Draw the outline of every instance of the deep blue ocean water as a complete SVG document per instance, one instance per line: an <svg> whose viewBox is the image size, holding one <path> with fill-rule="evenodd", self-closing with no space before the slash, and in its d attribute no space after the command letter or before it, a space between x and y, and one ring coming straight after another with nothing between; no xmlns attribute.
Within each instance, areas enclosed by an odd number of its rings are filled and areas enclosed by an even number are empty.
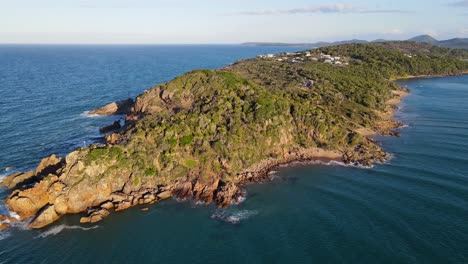
<svg viewBox="0 0 468 264"><path fill-rule="evenodd" d="M166 201L155 204L146 213L137 208L114 214L96 225L80 226L76 215L67 216L43 230L28 230L21 225L0 234L0 263L210 263L468 263L468 76L399 81L412 92L402 103L396 117L408 126L400 129L401 137L378 137L385 150L393 154L392 161L367 169L331 165L298 164L279 169L273 182L247 186L248 197L242 204L222 211L211 206L200 206L187 202ZM0 175L8 167L22 170L34 167L40 159L52 153L64 154L81 145L88 144L99 137L98 127L110 123L114 118L91 118L82 113L114 100L135 96L154 85L196 68L218 68L240 59L260 54L294 50L298 48L225 46L0 46ZM0 190L0 196L5 198L6 192Z"/></svg>

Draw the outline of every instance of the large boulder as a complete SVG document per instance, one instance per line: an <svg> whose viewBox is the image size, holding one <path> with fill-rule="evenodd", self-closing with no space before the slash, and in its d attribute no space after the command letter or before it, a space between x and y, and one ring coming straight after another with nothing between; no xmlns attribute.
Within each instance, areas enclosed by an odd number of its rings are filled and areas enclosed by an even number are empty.
<svg viewBox="0 0 468 264"><path fill-rule="evenodd" d="M23 173L19 172L8 176L0 183L0 186L6 187L10 189L18 188L25 185L34 183L40 180L44 176L51 174L59 174L64 166L64 158L59 158L55 155L51 155L51 156L43 159L40 163L35 171L30 171Z"/></svg>
<svg viewBox="0 0 468 264"><path fill-rule="evenodd" d="M33 216L42 208L49 203L49 197L48 190L51 183L50 179L44 180L35 185L35 187L21 191L18 190L14 192L5 200L5 204L8 206L11 211L18 213L21 219L24 219ZM54 177L56 180L57 178L55 175Z"/></svg>
<svg viewBox="0 0 468 264"><path fill-rule="evenodd" d="M38 214L32 221L28 226L34 229L38 229L46 226L54 222L60 218L60 217L57 213L54 207L54 205L46 205Z"/></svg>
<svg viewBox="0 0 468 264"><path fill-rule="evenodd" d="M214 197L214 195L216 192L218 188L220 182L219 179L213 179L211 182L205 183L199 180L195 184L193 193L194 193L193 197L195 200L199 200L205 203L205 204L209 204L213 201Z"/></svg>
<svg viewBox="0 0 468 264"><path fill-rule="evenodd" d="M7 187L5 188L13 189L17 187L18 186L31 183L35 181L36 175L35 171L29 171L25 173L18 172L8 176L0 183L0 186Z"/></svg>
<svg viewBox="0 0 468 264"><path fill-rule="evenodd" d="M102 220L110 214L110 212L106 209L100 208L102 209L92 210L88 212L88 216L84 217L83 217L80 219L80 223L94 223L98 222Z"/></svg>
<svg viewBox="0 0 468 264"><path fill-rule="evenodd" d="M43 159L38 166L36 170L36 175L44 175L53 174L57 175L59 170L63 167L64 163L64 159L63 158L59 158L54 154L44 159Z"/></svg>
<svg viewBox="0 0 468 264"><path fill-rule="evenodd" d="M215 201L218 207L223 208L227 207L232 204L236 204L240 202L243 196L243 192L238 188L238 186L233 183L227 183L221 182L219 185L218 189L216 194Z"/></svg>
<svg viewBox="0 0 468 264"><path fill-rule="evenodd" d="M12 226L8 223L0 223L0 231L6 230L7 229L11 227Z"/></svg>
<svg viewBox="0 0 468 264"><path fill-rule="evenodd" d="M118 102L113 102L100 108L90 111L89 114L102 115L108 115L125 114L130 113L134 105L134 103L133 99L129 98L128 99L122 100Z"/></svg>

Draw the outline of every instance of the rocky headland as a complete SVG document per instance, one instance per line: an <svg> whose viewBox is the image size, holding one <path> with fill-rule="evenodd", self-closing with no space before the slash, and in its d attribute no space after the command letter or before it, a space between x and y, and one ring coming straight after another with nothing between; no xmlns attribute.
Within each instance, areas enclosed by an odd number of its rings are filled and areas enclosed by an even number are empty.
<svg viewBox="0 0 468 264"><path fill-rule="evenodd" d="M93 223L101 220L113 212L144 204L152 204L168 198L191 199L223 207L240 202L245 194L241 186L248 183L268 180L270 170L277 166L297 161L324 160L335 160L350 164L366 166L387 160L388 156L370 136L375 134L398 135L392 130L401 124L392 120L392 114L400 100L408 92L393 82L395 78L418 75L449 75L467 72L466 52L407 42L390 43L353 44L324 48L292 54L282 54L241 61L219 70L198 70L182 75L167 83L159 85L138 96L135 101L131 99L111 104L89 113L106 115L126 114L124 127L116 123L106 128L104 133L118 128L118 132L105 135L107 144L90 146L77 149L62 158L53 155L43 160L35 171L10 175L1 184L13 191L4 202L10 210L19 216L19 220L28 221L31 228L43 228L66 214L82 214L81 223ZM0 216L0 229L7 228L14 219L6 216ZM335 63L331 63L325 58L335 58Z"/></svg>

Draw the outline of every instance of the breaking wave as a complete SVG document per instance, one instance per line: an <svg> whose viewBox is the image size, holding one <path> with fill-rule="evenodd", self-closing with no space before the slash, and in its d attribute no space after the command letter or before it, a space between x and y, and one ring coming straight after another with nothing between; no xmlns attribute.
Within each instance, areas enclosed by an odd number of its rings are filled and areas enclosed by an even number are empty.
<svg viewBox="0 0 468 264"><path fill-rule="evenodd" d="M90 111L84 111L84 112L80 114L80 116L90 118L101 117L100 115L94 114L90 114Z"/></svg>
<svg viewBox="0 0 468 264"><path fill-rule="evenodd" d="M87 228L79 226L73 226L61 225L57 225L59 226L55 226L43 232L36 237L37 238L45 238L52 235L56 235L63 231L64 230L81 230L85 231L95 229L99 227L98 225L91 227Z"/></svg>
<svg viewBox="0 0 468 264"><path fill-rule="evenodd" d="M254 210L243 210L234 212L230 212L226 210L219 210L212 214L210 218L218 220L225 222L233 224L239 224L240 222L258 214L258 211Z"/></svg>

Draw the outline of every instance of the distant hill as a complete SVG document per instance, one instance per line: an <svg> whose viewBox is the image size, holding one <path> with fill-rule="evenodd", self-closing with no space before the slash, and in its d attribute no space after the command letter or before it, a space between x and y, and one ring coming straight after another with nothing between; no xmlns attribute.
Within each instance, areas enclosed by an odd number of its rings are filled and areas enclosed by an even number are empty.
<svg viewBox="0 0 468 264"><path fill-rule="evenodd" d="M436 45L443 47L454 48L468 49L468 38L455 38L453 39L436 42L438 43Z"/></svg>
<svg viewBox="0 0 468 264"><path fill-rule="evenodd" d="M410 41L426 43L430 43L433 44L438 42L438 40L429 35L420 35L422 36L417 36L407 40Z"/></svg>
<svg viewBox="0 0 468 264"><path fill-rule="evenodd" d="M265 46L288 46L309 47L313 47L317 48L329 46L334 46L344 44L363 43L367 43L370 41L355 39L350 40L331 42L327 42L305 43L283 43L261 42L251 42L243 43L242 45ZM428 43L437 46L451 48L455 48L468 49L468 38L457 38L446 40L440 41L429 35L421 35L406 40L421 43ZM386 42L391 40L378 39L370 42Z"/></svg>
<svg viewBox="0 0 468 264"><path fill-rule="evenodd" d="M367 43L369 42L365 40L354 39L350 40L331 42L326 42L306 43L284 43L264 42L250 42L242 43L242 45L261 46L288 46L295 47L293 46L304 47L314 47L318 48L319 47L334 46L343 44L362 43Z"/></svg>

